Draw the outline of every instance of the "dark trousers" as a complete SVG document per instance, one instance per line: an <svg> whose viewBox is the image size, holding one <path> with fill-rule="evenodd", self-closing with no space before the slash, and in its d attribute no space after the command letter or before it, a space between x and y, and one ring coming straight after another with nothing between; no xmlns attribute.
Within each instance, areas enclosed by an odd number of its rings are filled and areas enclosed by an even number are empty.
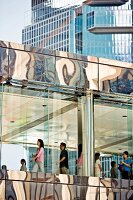
<svg viewBox="0 0 133 200"><path fill-rule="evenodd" d="M130 175L128 171L123 171L122 174L122 179L129 179L130 177Z"/></svg>

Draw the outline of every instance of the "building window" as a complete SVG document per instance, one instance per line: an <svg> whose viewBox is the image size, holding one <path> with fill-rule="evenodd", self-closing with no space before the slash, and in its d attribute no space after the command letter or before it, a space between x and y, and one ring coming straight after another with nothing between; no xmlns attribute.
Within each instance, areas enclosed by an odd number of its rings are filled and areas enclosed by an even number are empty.
<svg viewBox="0 0 133 200"><path fill-rule="evenodd" d="M90 12L87 14L87 28L93 27L94 25L94 11Z"/></svg>

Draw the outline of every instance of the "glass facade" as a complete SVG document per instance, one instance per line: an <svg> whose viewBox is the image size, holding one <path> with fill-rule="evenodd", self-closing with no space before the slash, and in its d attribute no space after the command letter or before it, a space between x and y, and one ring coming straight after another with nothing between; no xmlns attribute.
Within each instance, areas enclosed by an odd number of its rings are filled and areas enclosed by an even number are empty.
<svg viewBox="0 0 133 200"><path fill-rule="evenodd" d="M69 158L69 174L75 174L75 160L77 159L78 129L78 100L73 101L73 95L69 95L60 93L55 91L50 88L45 89L41 91L35 90L20 89L19 87L2 86L1 89L3 101L2 110L2 138L1 161L1 165L7 165L8 169L19 170L20 164L20 160L25 157L27 165L29 171L33 171L32 170L34 164L32 161L32 155L36 153L36 143L39 138L43 139L45 144L45 173L59 173L58 166L56 163L59 158L60 151L59 148L61 142L63 141L67 143L68 152ZM8 155L12 155L11 157Z"/></svg>
<svg viewBox="0 0 133 200"><path fill-rule="evenodd" d="M99 7L83 6L83 17L84 25L82 26L86 27L87 25L87 31L85 28L83 31L84 38L87 38L84 40L83 38L83 43L84 49L83 54L94 55L100 57L104 57L113 59L118 60L132 62L132 57L133 53L132 44L133 39L132 36L132 15L133 17L132 11L133 1L129 1L124 5L120 6L104 7Z"/></svg>
<svg viewBox="0 0 133 200"><path fill-rule="evenodd" d="M65 1L57 0L42 1L38 0L35 1L33 0L31 6L31 25L26 26L23 30L22 33L22 43L25 44L31 44L32 46L36 46L43 47L51 49L55 49L69 52L70 48L71 29L73 29L73 27L71 23L71 19L74 18L73 13L74 12L71 12L77 3L81 3L81 0L78 0L72 3L71 2L70 0Z"/></svg>
<svg viewBox="0 0 133 200"><path fill-rule="evenodd" d="M32 9L31 24L25 27L22 32L22 44L29 44L33 46L38 46L53 49L93 56L102 57L128 62L132 62L133 54L133 48L132 46L133 40L132 36L133 32L132 24L133 12L132 14L133 6L133 1L131 0L123 3L123 5L118 6L113 4L109 6L103 5L98 5L92 6L84 2L79 0L75 1L66 1L66 2L58 0L57 3L53 0L44 3L39 1L32 3Z"/></svg>
<svg viewBox="0 0 133 200"><path fill-rule="evenodd" d="M122 159L122 152L127 150L129 152L131 159L133 158L132 141L133 127L132 123L133 115L133 99L124 95L114 95L103 93L99 93L93 92L93 97L88 94L81 95L77 93L76 95L69 92L61 92L61 88L58 88L58 93L56 86L52 89L46 85L46 89L41 89L41 91L32 84L32 89L25 88L21 89L16 83L16 87L3 85L1 87L1 110L2 112L1 117L2 121L1 126L1 165L7 165L9 170L19 170L20 166L20 161L23 157L26 160L28 171L32 171L34 164L32 161L32 155L36 153L36 143L38 138L43 139L45 144L45 152L44 156L45 160L45 173L59 173L59 169L55 162L59 159L60 151L59 146L62 141L67 144L67 148L69 160L69 174L73 175L77 173L76 161L78 158L78 144L83 144L84 167L81 175L88 175L95 172L90 171L91 167L92 159L89 148L92 145L91 153L97 152L101 152L101 162L107 177L110 177L111 160L115 160L118 165ZM91 110L92 106L94 109L94 113L88 114ZM91 136L94 134L93 143L91 140ZM91 124L94 120L94 130ZM93 99L93 104L88 103ZM93 115L94 114L94 118L92 119Z"/></svg>
<svg viewBox="0 0 133 200"><path fill-rule="evenodd" d="M63 51L69 51L69 38L70 20L70 11L68 10L57 13L53 18L46 18L46 19L31 26L26 27L24 31L23 29L23 36L22 36L24 45L25 44L31 44L34 46L45 47L45 48L62 50Z"/></svg>
<svg viewBox="0 0 133 200"><path fill-rule="evenodd" d="M94 116L95 144L95 151L98 152L102 150L103 154L101 158L103 168L106 173L107 178L108 177L110 176L110 172L111 162L113 159L117 164L118 165L123 160L122 156L121 151L126 151L130 152L130 156L132 160L132 149L130 145L132 144L133 124L132 126L133 109L132 111L133 102L131 103L132 100L130 98L126 99L122 97L123 96L119 97L113 96L115 95L110 96L109 101L107 100L106 95L104 97L104 94L101 98L97 97L94 97ZM113 100L111 104L111 99ZM120 172L119 174L119 179L120 177ZM127 102L126 104L123 102Z"/></svg>

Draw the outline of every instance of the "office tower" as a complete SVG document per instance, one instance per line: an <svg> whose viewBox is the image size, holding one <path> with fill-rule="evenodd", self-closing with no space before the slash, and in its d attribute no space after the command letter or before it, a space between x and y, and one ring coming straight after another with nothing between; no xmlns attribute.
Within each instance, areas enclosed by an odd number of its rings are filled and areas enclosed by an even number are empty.
<svg viewBox="0 0 133 200"><path fill-rule="evenodd" d="M132 9L133 11L133 0L119 0L115 1L109 0L88 0L84 1L78 0L73 2L72 0L63 1L59 0L58 1L52 0L32 0L31 5L31 24L25 27L22 32L22 43L25 44L30 44L30 45L70 52L93 56L109 58L114 59L125 61L132 62L133 58L133 16Z"/></svg>

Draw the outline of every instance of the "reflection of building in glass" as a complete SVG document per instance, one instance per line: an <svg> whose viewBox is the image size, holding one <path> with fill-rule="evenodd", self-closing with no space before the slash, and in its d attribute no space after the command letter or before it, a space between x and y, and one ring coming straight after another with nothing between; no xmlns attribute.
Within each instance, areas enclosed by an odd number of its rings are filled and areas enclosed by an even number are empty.
<svg viewBox="0 0 133 200"><path fill-rule="evenodd" d="M46 0L48 1L41 0L35 1L32 0L32 11L31 24L25 27L22 32L22 43L31 45L60 50L70 52L78 53L86 55L94 55L94 56L110 58L125 61L132 62L133 58L133 36L132 38L133 30L132 24L133 18L133 13L132 15L133 5L133 0L125 1L108 1L84 1L78 0L74 2L70 0L65 1L59 0L58 1L52 0Z"/></svg>

